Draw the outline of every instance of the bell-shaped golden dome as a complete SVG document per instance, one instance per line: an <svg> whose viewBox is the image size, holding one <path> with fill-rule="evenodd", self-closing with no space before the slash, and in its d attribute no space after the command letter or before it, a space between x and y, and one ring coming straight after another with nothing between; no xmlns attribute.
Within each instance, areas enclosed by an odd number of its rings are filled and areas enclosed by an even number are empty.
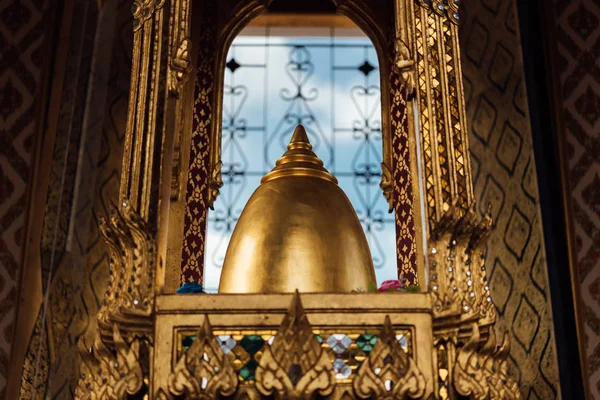
<svg viewBox="0 0 600 400"><path fill-rule="evenodd" d="M366 238L352 205L337 183L337 179L323 167L323 163L312 151L305 129L300 124L295 130L287 151L276 163L275 168L263 177L260 185L249 199L234 230L226 253L219 285L219 293L284 293L298 290L304 292L348 292L360 288L366 289L370 282L375 283L375 274L371 256Z"/></svg>

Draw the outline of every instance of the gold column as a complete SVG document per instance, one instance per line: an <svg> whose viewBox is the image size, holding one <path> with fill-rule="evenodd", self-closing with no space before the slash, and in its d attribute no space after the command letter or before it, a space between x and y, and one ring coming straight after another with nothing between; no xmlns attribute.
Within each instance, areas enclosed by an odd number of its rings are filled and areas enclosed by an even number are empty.
<svg viewBox="0 0 600 400"><path fill-rule="evenodd" d="M459 0L396 0L397 57L395 61L406 83L409 98L414 100L414 128L419 145L421 186L426 224L426 263L428 267L428 290L432 300L434 325L433 342L438 380L435 384L435 395L441 399L455 398L457 394L479 398L520 398L517 383L507 377L507 362L509 341L506 335L498 350L494 330L496 311L492 302L486 268L486 243L493 224L489 211L479 222L474 209L473 185L471 173L464 94L458 37Z"/></svg>
<svg viewBox="0 0 600 400"><path fill-rule="evenodd" d="M79 341L81 357L80 376L75 398L86 398L91 393L103 393L105 398L121 398L140 392L145 382L151 386L149 365L153 352L153 313L156 293L162 291L166 281L178 280L178 272L165 269L166 242L172 183L172 166L174 133L183 130L183 104L180 94L186 90L190 69L189 0L173 1L137 0L132 5L134 38L130 93L118 206L114 206L109 217L100 219L100 230L107 244L110 263L108 286L97 317L98 330L91 348Z"/></svg>
<svg viewBox="0 0 600 400"><path fill-rule="evenodd" d="M189 73L191 69L189 20L190 0L166 2L162 1L138 0L133 3L132 9L134 20L134 40L128 118L126 130L118 209L121 214L126 206L131 208L144 222L156 241L157 248L155 264L156 271L155 278L157 290L161 290L167 282L178 281L178 271L170 271L165 266L170 199L179 187L173 182L173 152L174 144L175 132L180 132L185 127L183 92L187 91Z"/></svg>
<svg viewBox="0 0 600 400"><path fill-rule="evenodd" d="M407 23L405 38L411 58L415 64L415 95L417 107L418 130L421 138L422 157L421 162L425 209L429 231L453 205L457 205L458 217L462 217L473 204L473 189L470 165L467 128L458 39L458 10L459 0L425 2L420 0L406 2L399 0L403 7Z"/></svg>

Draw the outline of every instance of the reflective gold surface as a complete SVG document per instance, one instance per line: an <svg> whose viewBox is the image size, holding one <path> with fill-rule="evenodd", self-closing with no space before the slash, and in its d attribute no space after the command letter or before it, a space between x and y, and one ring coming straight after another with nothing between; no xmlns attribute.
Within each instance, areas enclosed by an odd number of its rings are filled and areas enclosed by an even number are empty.
<svg viewBox="0 0 600 400"><path fill-rule="evenodd" d="M313 152L304 128L298 125L286 152L278 161L274 169L262 178L261 184L253 194L245 207L235 228L225 257L219 289L219 293L279 293L292 292L297 289L303 292L348 292L359 288L366 289L370 282L375 282L375 273L367 241L351 203L338 185L336 178L325 169L322 162Z"/></svg>

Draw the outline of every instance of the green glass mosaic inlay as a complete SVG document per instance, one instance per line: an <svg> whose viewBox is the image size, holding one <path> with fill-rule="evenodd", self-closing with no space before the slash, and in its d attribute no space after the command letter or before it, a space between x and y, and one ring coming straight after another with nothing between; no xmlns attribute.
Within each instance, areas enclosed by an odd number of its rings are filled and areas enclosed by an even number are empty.
<svg viewBox="0 0 600 400"><path fill-rule="evenodd" d="M258 335L248 335L244 336L240 343L241 346L252 356L262 348L264 344L264 341L262 337Z"/></svg>
<svg viewBox="0 0 600 400"><path fill-rule="evenodd" d="M359 348L363 351L368 354L373 348L376 343L378 338L376 335L372 334L362 334L357 338L356 343Z"/></svg>
<svg viewBox="0 0 600 400"><path fill-rule="evenodd" d="M372 331L342 330L314 330L315 337L328 354L330 358L338 381L345 382L351 381L362 364L374 347L378 340L378 334ZM215 337L223 352L229 359L240 380L250 382L255 381L255 373L264 351L265 347L272 343L276 331L214 331ZM178 357L188 350L197 337L194 331L180 332L178 351ZM404 350L411 355L411 334L409 330L398 330L396 337Z"/></svg>
<svg viewBox="0 0 600 400"><path fill-rule="evenodd" d="M255 372L258 365L257 361L253 359L251 359L240 369L239 374L243 379L248 381L250 380L254 380L255 378Z"/></svg>
<svg viewBox="0 0 600 400"><path fill-rule="evenodd" d="M192 344L196 338L196 336L185 336L182 340L182 344L183 348L188 349Z"/></svg>

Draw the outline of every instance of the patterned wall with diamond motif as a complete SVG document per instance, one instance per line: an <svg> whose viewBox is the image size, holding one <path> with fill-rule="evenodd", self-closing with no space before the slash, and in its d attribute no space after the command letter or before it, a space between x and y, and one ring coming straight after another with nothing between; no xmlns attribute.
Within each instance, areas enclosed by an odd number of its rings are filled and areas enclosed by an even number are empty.
<svg viewBox="0 0 600 400"><path fill-rule="evenodd" d="M462 9L461 49L470 137L475 195L481 215L489 202L492 206L494 229L488 243L488 258L492 295L499 314L498 331L508 330L512 336L509 366L519 381L524 399L553 399L559 397L559 386L543 236L542 224L538 202L538 189L529 119L522 55L519 41L518 20L515 0L471 0L464 2Z"/></svg>
<svg viewBox="0 0 600 400"><path fill-rule="evenodd" d="M68 48L68 55L64 60L66 67L60 89L52 99L58 106L54 145L41 151L52 154L49 165L42 166L50 171L43 223L44 234L39 245L42 251L41 265L35 266L41 273L44 288L48 288L47 303L37 305L37 323L31 337L20 341L17 345L28 347L23 366L19 398L36 399L40 398L63 399L72 398L78 375L78 356L75 345L81 336L90 336L95 327L95 315L102 299L108 278L108 260L105 246L97 227L96 216L108 214L111 203L117 202L123 142L126 121L131 64L132 33L130 5L129 0L110 0L103 3L84 1L65 2L60 24L70 27L56 48ZM21 284L21 293L28 293L27 281Z"/></svg>
<svg viewBox="0 0 600 400"><path fill-rule="evenodd" d="M600 399L600 3L596 0L554 0L555 35L556 41L556 62L558 76L553 77L561 86L561 98L558 106L563 112L562 116L566 150L566 158L571 198L572 229L574 233L577 270L583 322L583 332L590 394L596 399Z"/></svg>
<svg viewBox="0 0 600 400"><path fill-rule="evenodd" d="M30 339L19 393L22 398L38 398L67 399L72 398L79 374L78 369L77 341L84 335L90 343L95 327L95 316L102 300L108 279L108 258L106 247L98 229L96 217L109 214L111 204L117 203L123 143L125 132L131 66L132 34L130 3L126 0L112 0L106 2L101 11L83 2L77 3L75 15L87 18L87 23L79 25L75 22L70 37L76 41L71 44L65 86L73 85L73 91L83 93L81 98L70 97L67 90L61 99L61 113L75 103L80 105L82 117L70 116L64 128L59 125L52 168L62 167L61 160L66 160L65 177L75 176L69 187L63 188L62 196L68 199L62 208L52 209L52 198L61 196L60 191L54 196L49 195L46 206L45 229L53 220L47 216L56 213L56 220L66 219L65 225L59 225L55 262L46 263L42 260L42 276L50 291L44 320L44 304L40 309L36 330ZM70 151L62 158L56 156L60 140L67 141ZM71 130L78 132L75 140L67 139ZM59 186L50 182L49 194ZM68 68L78 66L77 74Z"/></svg>
<svg viewBox="0 0 600 400"><path fill-rule="evenodd" d="M5 398L4 393L6 382L15 321L16 287L21 259L21 248L25 228L27 204L27 187L35 139L36 95L40 82L43 60L45 33L44 16L48 2L44 0L0 0L0 7L0 398Z"/></svg>

